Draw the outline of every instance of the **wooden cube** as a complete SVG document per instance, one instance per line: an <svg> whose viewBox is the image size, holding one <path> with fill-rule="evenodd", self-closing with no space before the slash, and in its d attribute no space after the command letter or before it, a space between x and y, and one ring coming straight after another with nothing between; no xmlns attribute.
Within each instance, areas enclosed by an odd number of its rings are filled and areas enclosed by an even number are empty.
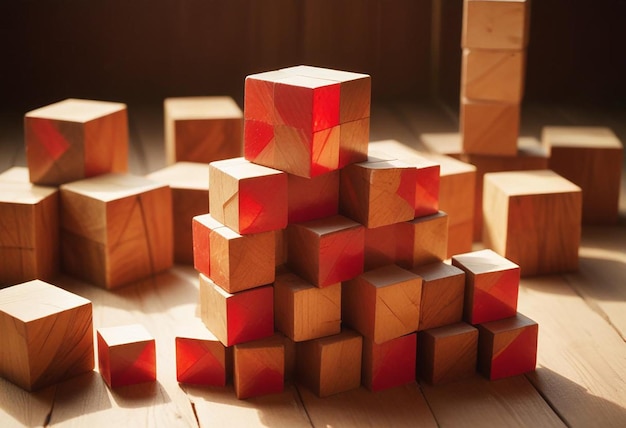
<svg viewBox="0 0 626 428"><path fill-rule="evenodd" d="M506 103L468 100L462 98L460 117L460 130L462 137L462 148L464 153L500 156L514 156L517 152L517 142L519 133L520 117L520 103Z"/></svg>
<svg viewBox="0 0 626 428"><path fill-rule="evenodd" d="M398 223L396 227L397 245L397 264L406 269L411 269L420 265L443 261L447 256L448 215L441 211L434 215L417 218L411 221Z"/></svg>
<svg viewBox="0 0 626 428"><path fill-rule="evenodd" d="M176 378L179 383L215 386L225 386L232 373L232 348L225 347L202 323L199 319L187 321L175 338L176 366Z"/></svg>
<svg viewBox="0 0 626 428"><path fill-rule="evenodd" d="M299 223L331 216L338 214L339 192L339 171L335 171L312 178L301 177L292 174L288 174L288 223Z"/></svg>
<svg viewBox="0 0 626 428"><path fill-rule="evenodd" d="M0 376L29 391L37 390L86 372L93 370L94 366L92 308L90 301L40 280L34 280L0 290Z"/></svg>
<svg viewBox="0 0 626 428"><path fill-rule="evenodd" d="M514 376L535 370L537 357L538 324L534 321L517 312L515 317L484 323L477 326L479 331L478 354L478 366L480 371L491 380Z"/></svg>
<svg viewBox="0 0 626 428"><path fill-rule="evenodd" d="M217 220L240 234L247 234L264 232L279 229L286 227L288 215L287 194L287 176L284 172L251 163L242 158L234 158L221 161L213 162L209 165L209 174L211 186L209 201L210 213Z"/></svg>
<svg viewBox="0 0 626 428"><path fill-rule="evenodd" d="M482 49L507 49L518 50L526 48L529 36L530 10L530 0L464 0L462 35L462 44L463 48Z"/></svg>
<svg viewBox="0 0 626 428"><path fill-rule="evenodd" d="M461 97L473 100L490 101L510 103L518 103L522 101L524 91L525 63L526 53L522 50L465 49L463 53L461 80Z"/></svg>
<svg viewBox="0 0 626 428"><path fill-rule="evenodd" d="M584 224L616 224L619 216L619 199L623 152L623 145L610 128L596 127L544 127L542 133L542 140L544 147L550 152L549 163L549 168L580 187L583 195L582 220Z"/></svg>
<svg viewBox="0 0 626 428"><path fill-rule="evenodd" d="M274 283L274 303L275 325L276 329L283 333L294 342L299 342L336 334L341 331L341 282L322 288L316 287L291 272L278 274Z"/></svg>
<svg viewBox="0 0 626 428"><path fill-rule="evenodd" d="M416 377L416 368L417 334L413 333L389 341L378 344L364 337L363 344L362 375L362 382L365 387L372 391L379 391L403 385L414 382Z"/></svg>
<svg viewBox="0 0 626 428"><path fill-rule="evenodd" d="M275 235L273 231L243 235L237 233L213 219L211 214L205 214L194 218L197 254L199 271L207 276L226 291L232 293L272 283L275 277ZM208 255L209 260L207 273L207 263L205 259Z"/></svg>
<svg viewBox="0 0 626 428"><path fill-rule="evenodd" d="M519 265L524 276L572 271L578 269L578 253L581 231L582 193L579 187L550 170L506 172L486 174L484 180L483 211L484 224L483 241L486 246Z"/></svg>
<svg viewBox="0 0 626 428"><path fill-rule="evenodd" d="M285 355L284 338L276 335L271 337L240 344L234 345L234 373L233 377L235 393L238 399L242 399L282 392L284 387Z"/></svg>
<svg viewBox="0 0 626 428"><path fill-rule="evenodd" d="M468 377L476 372L478 337L478 330L474 327L465 323L457 323L449 325L421 331L418 337L418 365L417 369L419 377L430 384L434 385L446 383Z"/></svg>
<svg viewBox="0 0 626 428"><path fill-rule="evenodd" d="M210 240L210 236L212 231L225 226L216 220L209 214L195 216L192 220L192 233L194 264L194 268L201 273L208 277L211 275L211 263Z"/></svg>
<svg viewBox="0 0 626 428"><path fill-rule="evenodd" d="M355 389L359 387L361 382L361 369L363 337L352 330L344 330L336 335L326 337L298 343L296 345L297 358L296 367L299 382L304 385L320 397L325 397Z"/></svg>
<svg viewBox="0 0 626 428"><path fill-rule="evenodd" d="M275 122L274 99L274 88L276 83L282 79L292 75L284 70L275 70L246 76L244 90L244 118L246 122L246 131L250 123L259 123L267 125L272 129Z"/></svg>
<svg viewBox="0 0 626 428"><path fill-rule="evenodd" d="M466 277L464 312L465 320L472 324L478 324L510 317L516 315L519 286L520 272L519 266L489 249L486 249L458 255L452 257L452 265L465 271Z"/></svg>
<svg viewBox="0 0 626 428"><path fill-rule="evenodd" d="M370 117L339 124L339 157L338 166L340 169L350 164L367 161L368 157L368 146L370 131Z"/></svg>
<svg viewBox="0 0 626 428"><path fill-rule="evenodd" d="M396 224L392 224L375 228L365 228L364 270L366 271L396 263L397 244L396 229Z"/></svg>
<svg viewBox="0 0 626 428"><path fill-rule="evenodd" d="M3 232L0 236L0 288L4 285L12 285L38 278L49 281L57 275L59 268L59 197L57 188L34 185L29 182L27 168L15 167L0 175L0 228Z"/></svg>
<svg viewBox="0 0 626 428"><path fill-rule="evenodd" d="M188 162L178 162L174 164L147 175L149 179L169 185L172 191L174 253L174 262L184 264L193 264L192 217L208 213L209 207L208 195L209 191L209 168L207 164Z"/></svg>
<svg viewBox="0 0 626 428"><path fill-rule="evenodd" d="M409 220L415 217L415 206L417 175L417 170L408 164L395 160L382 160L371 158L368 161L349 165L341 170L339 207L342 214L360 223L369 228L374 228Z"/></svg>
<svg viewBox="0 0 626 428"><path fill-rule="evenodd" d="M225 346L229 346L271 336L274 331L273 288L269 286L258 287L233 294L227 292L217 285L203 274L199 274L200 282L199 298L200 302L201 318L206 326Z"/></svg>
<svg viewBox="0 0 626 428"><path fill-rule="evenodd" d="M290 224L287 229L288 248L298 248L298 251L289 251L288 258L288 264L294 272L309 282L319 287L323 287L353 278L363 272L364 254L364 227L358 223L339 215L317 220L295 224Z"/></svg>
<svg viewBox="0 0 626 428"><path fill-rule="evenodd" d="M411 271L422 278L422 288L420 314L419 331L460 322L463 317L463 310L465 286L465 272L457 267L441 262L416 267Z"/></svg>
<svg viewBox="0 0 626 428"><path fill-rule="evenodd" d="M113 327L101 328L97 329L98 360L100 373L107 384L111 388L147 382L154 382L156 378L156 354L155 339L141 324L133 324Z"/></svg>
<svg viewBox="0 0 626 428"><path fill-rule="evenodd" d="M171 267L173 263L171 190L166 186L141 177L125 174L107 174L62 185L60 190L61 202L61 238L62 264L66 272L105 288L113 288L139 280Z"/></svg>
<svg viewBox="0 0 626 428"><path fill-rule="evenodd" d="M235 157L242 156L243 150L243 112L232 98L224 96L211 96L209 97L190 97L166 98L164 102L165 137L166 159L167 164L184 161L204 163Z"/></svg>
<svg viewBox="0 0 626 428"><path fill-rule="evenodd" d="M395 265L389 265L384 267L366 272L353 279L343 283L342 288L342 315L345 322L364 336L379 344L413 332L417 331L420 317L420 305L422 289L422 279L418 276Z"/></svg>
<svg viewBox="0 0 626 428"><path fill-rule="evenodd" d="M24 129L27 159L30 175L30 181L35 184L55 186L89 177L112 172L123 172L127 171L128 147L128 130L126 105L121 103L74 99L67 99L26 113L24 120Z"/></svg>

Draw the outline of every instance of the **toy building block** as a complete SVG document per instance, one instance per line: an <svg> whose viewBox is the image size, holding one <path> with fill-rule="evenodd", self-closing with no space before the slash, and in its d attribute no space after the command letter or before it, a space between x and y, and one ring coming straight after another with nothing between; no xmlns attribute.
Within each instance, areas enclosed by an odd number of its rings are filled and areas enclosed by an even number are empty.
<svg viewBox="0 0 626 428"><path fill-rule="evenodd" d="M28 391L34 391L94 369L92 310L92 305L90 301L40 280L33 280L0 290L0 360L0 376Z"/></svg>
<svg viewBox="0 0 626 428"><path fill-rule="evenodd" d="M489 380L494 380L517 375L535 370L537 357L538 323L518 313L513 317L477 325L479 332L478 351L478 368Z"/></svg>
<svg viewBox="0 0 626 428"><path fill-rule="evenodd" d="M201 318L206 326L225 346L229 346L271 336L274 332L273 288L269 286L258 287L233 294L227 292L217 285L203 274L199 274L200 282L200 304Z"/></svg>
<svg viewBox="0 0 626 428"><path fill-rule="evenodd" d="M364 269L366 271L396 263L397 240L396 233L396 224L392 224L375 228L365 228Z"/></svg>
<svg viewBox="0 0 626 428"><path fill-rule="evenodd" d="M362 378L362 382L365 387L372 391L378 391L404 385L415 381L416 375L417 333L412 333L377 345L374 341L367 338L363 338Z"/></svg>
<svg viewBox="0 0 626 428"><path fill-rule="evenodd" d="M338 214L339 194L339 171L335 171L312 178L299 177L288 173L288 223L299 223L331 216Z"/></svg>
<svg viewBox="0 0 626 428"><path fill-rule="evenodd" d="M276 267L282 266L286 264L288 259L288 248L286 234L287 236L287 229L279 229L274 231L275 241L275 263Z"/></svg>
<svg viewBox="0 0 626 428"><path fill-rule="evenodd" d="M154 382L156 378L156 352L155 339L141 324L133 324L113 327L101 328L97 329L98 360L100 373L108 386L113 388L147 382Z"/></svg>
<svg viewBox="0 0 626 428"><path fill-rule="evenodd" d="M275 327L293 341L298 342L336 334L341 331L341 282L321 288L316 287L291 272L286 272L277 275L274 284L274 305Z"/></svg>
<svg viewBox="0 0 626 428"><path fill-rule="evenodd" d="M486 249L458 255L452 257L452 265L465 271L466 277L464 312L464 319L471 324L478 324L510 317L516 314L519 287L520 271L519 266L489 249Z"/></svg>
<svg viewBox="0 0 626 428"><path fill-rule="evenodd" d="M100 101L73 99L67 99L26 113L24 120L25 143L31 183L43 185L57 185L111 172L123 172L127 171L128 145L128 135L127 112L125 104Z"/></svg>
<svg viewBox="0 0 626 428"><path fill-rule="evenodd" d="M521 103L524 90L525 50L499 50L465 49L463 53L461 81L461 97L473 100L490 101L510 103Z"/></svg>
<svg viewBox="0 0 626 428"><path fill-rule="evenodd" d="M396 227L397 245L397 264L406 269L411 269L420 265L443 261L447 256L448 226L448 215L444 212L440 211L434 215L417 218L411 221L398 223Z"/></svg>
<svg viewBox="0 0 626 428"><path fill-rule="evenodd" d="M483 203L483 196L484 174L492 172L515 171L548 169L548 155L547 151L543 149L537 140L533 138L522 137L518 139L518 151L516 156L495 156L468 154L464 153L459 156L459 159L476 167L476 180L474 210L473 241L482 241L483 219L483 215L482 211Z"/></svg>
<svg viewBox="0 0 626 428"><path fill-rule="evenodd" d="M29 182L27 168L15 167L0 175L0 228L2 232L0 236L0 288L4 285L12 285L35 279L51 280L56 276L59 270L59 200L58 189L50 187L34 185Z"/></svg>
<svg viewBox="0 0 626 428"><path fill-rule="evenodd" d="M580 187L583 195L582 216L582 224L615 224L618 219L619 210L618 206L623 154L623 147L621 142L610 128L598 127L545 127L542 132L542 142L545 148L550 152L549 163L549 168Z"/></svg>
<svg viewBox="0 0 626 428"><path fill-rule="evenodd" d="M234 158L225 160L213 162L209 165L209 178L211 185L211 190L209 200L209 211L216 220L229 227L238 233L245 234L257 233L279 229L286 227L288 216L288 205L287 174L281 171L254 164L242 158Z"/></svg>
<svg viewBox="0 0 626 428"><path fill-rule="evenodd" d="M187 162L179 162L147 175L147 178L159 182L169 185L172 191L173 226L174 248L174 261L183 264L193 264L192 223L192 217L208 213L209 207L208 195L209 191L209 168L207 164Z"/></svg>
<svg viewBox="0 0 626 428"><path fill-rule="evenodd" d="M202 323L199 319L195 319L185 323L185 325L175 337L176 363L176 377L178 382L189 384L217 386L225 386L232 373L232 348L225 347Z"/></svg>
<svg viewBox="0 0 626 428"><path fill-rule="evenodd" d="M581 234L582 191L579 187L550 170L503 172L486 174L484 179L483 216L484 221L483 240L486 246L519 265L524 276L574 271L578 269L578 252Z"/></svg>
<svg viewBox="0 0 626 428"><path fill-rule="evenodd" d="M530 0L464 0L464 5L462 31L462 47L474 49L505 49L518 50L525 49L528 43L530 16Z"/></svg>
<svg viewBox="0 0 626 428"><path fill-rule="evenodd" d="M295 224L290 224L287 229L288 248L298 248L298 251L289 251L288 258L288 265L293 271L304 279L318 287L324 287L353 278L363 272L364 260L364 227L360 224L342 216L338 215L317 220Z"/></svg>
<svg viewBox="0 0 626 428"><path fill-rule="evenodd" d="M232 98L225 96L213 96L211 97L190 97L168 98L164 102L166 162L169 164L182 161L206 163L224 159L242 156L243 152L243 112Z"/></svg>
<svg viewBox="0 0 626 428"><path fill-rule="evenodd" d="M520 121L520 103L508 103L477 101L464 98L461 102L460 123L460 131L462 135L462 148L464 153L500 156L514 156L517 152L517 144Z"/></svg>
<svg viewBox="0 0 626 428"><path fill-rule="evenodd" d="M415 217L415 205L417 174L417 169L401 161L370 158L368 161L349 165L341 170L339 207L342 214L360 223L369 228L374 228L410 220Z"/></svg>
<svg viewBox="0 0 626 428"><path fill-rule="evenodd" d="M352 330L344 329L340 334L298 343L296 347L297 358L296 366L298 381L320 397L325 397L355 389L359 387L361 382L361 369L363 337Z"/></svg>
<svg viewBox="0 0 626 428"><path fill-rule="evenodd" d="M351 280L342 283L342 320L364 336L379 344L413 332L417 331L420 317L420 305L422 289L422 279L418 276L395 265L391 265L366 272Z"/></svg>
<svg viewBox="0 0 626 428"><path fill-rule="evenodd" d="M197 260L196 266L199 271L207 276L226 291L232 293L272 283L275 276L275 235L273 231L243 235L237 233L213 219L210 213L193 218L193 225L196 238L194 242L197 250L195 256Z"/></svg>
<svg viewBox="0 0 626 428"><path fill-rule="evenodd" d="M417 369L419 378L433 385L446 383L468 377L476 372L478 337L478 330L474 327L463 322L421 331L418 336L418 364Z"/></svg>
<svg viewBox="0 0 626 428"><path fill-rule="evenodd" d="M105 288L113 288L139 280L171 267L173 263L171 191L169 187L144 178L127 174L107 174L62 185L60 189L61 203L61 238L62 264L66 272Z"/></svg>
<svg viewBox="0 0 626 428"><path fill-rule="evenodd" d="M465 284L465 274L463 270L442 262L435 263L416 267L411 271L422 278L422 289L420 313L419 330L424 330L460 322L463 317L463 311Z"/></svg>
<svg viewBox="0 0 626 428"><path fill-rule="evenodd" d="M238 399L242 399L282 392L284 387L285 355L284 337L277 335L267 338L235 345L233 354L234 366L233 382L236 395Z"/></svg>
<svg viewBox="0 0 626 428"><path fill-rule="evenodd" d="M368 157L368 148L370 125L370 117L365 118L339 124L340 132L340 137L339 168L343 168L350 164L367 161Z"/></svg>

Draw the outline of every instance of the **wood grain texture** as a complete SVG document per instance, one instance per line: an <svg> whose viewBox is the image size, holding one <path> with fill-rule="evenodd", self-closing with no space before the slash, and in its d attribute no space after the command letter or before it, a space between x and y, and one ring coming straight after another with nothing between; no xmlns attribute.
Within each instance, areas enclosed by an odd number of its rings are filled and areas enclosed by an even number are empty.
<svg viewBox="0 0 626 428"><path fill-rule="evenodd" d="M364 337L363 344L362 375L362 385L372 391L379 391L404 385L414 383L416 378L416 371L417 333L413 333L378 344L371 340Z"/></svg>
<svg viewBox="0 0 626 428"><path fill-rule="evenodd" d="M526 0L464 0L462 32L462 47L467 48L490 49L523 49L528 45L530 18L530 1Z"/></svg>
<svg viewBox="0 0 626 428"><path fill-rule="evenodd" d="M396 263L400 266L406 269L411 269L417 266L442 261L447 258L448 224L448 215L440 210L437 214L418 218L405 222L396 224L397 248Z"/></svg>
<svg viewBox="0 0 626 428"><path fill-rule="evenodd" d="M550 170L492 173L485 175L483 206L484 229L483 238L484 244L521 266L522 275L533 275L572 271L578 268L578 249L580 244L582 201L582 195L579 187Z"/></svg>
<svg viewBox="0 0 626 428"><path fill-rule="evenodd" d="M509 103L474 101L465 98L461 100L460 127L462 142L462 149L464 153L500 156L514 156L517 152L517 145L520 123L520 105L516 103Z"/></svg>
<svg viewBox="0 0 626 428"><path fill-rule="evenodd" d="M521 103L524 91L526 55L524 50L464 49L463 54L461 74L461 97L474 100L516 103Z"/></svg>
<svg viewBox="0 0 626 428"><path fill-rule="evenodd" d="M284 387L285 349L282 337L276 335L271 337L235 345L233 353L234 366L233 382L236 396L240 399L245 399L258 396L279 393L283 391Z"/></svg>
<svg viewBox="0 0 626 428"><path fill-rule="evenodd" d="M0 376L28 391L38 390L94 369L92 303L86 299L40 280L33 280L0 290L0 365Z"/></svg>

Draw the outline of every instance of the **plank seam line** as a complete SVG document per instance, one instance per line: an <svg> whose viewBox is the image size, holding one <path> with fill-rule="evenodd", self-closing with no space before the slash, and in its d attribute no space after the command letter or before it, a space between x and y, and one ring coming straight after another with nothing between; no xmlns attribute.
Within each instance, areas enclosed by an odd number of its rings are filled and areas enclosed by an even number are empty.
<svg viewBox="0 0 626 428"><path fill-rule="evenodd" d="M52 419L52 415L54 410L57 397L57 385L55 385L54 388L54 393L53 395L50 409L46 416L46 417L43 423L43 427L49 427Z"/></svg>
<svg viewBox="0 0 626 428"><path fill-rule="evenodd" d="M181 388L188 400L190 404L194 417L196 421L197 427L201 428L201 426L200 422L195 403L191 397L189 395L186 389L183 385L180 385Z"/></svg>
<svg viewBox="0 0 626 428"><path fill-rule="evenodd" d="M310 415L302 397L300 392L300 388L296 385L294 383L294 389L296 390L296 394L302 408L303 409L309 423L311 427L314 427L314 425Z"/></svg>
<svg viewBox="0 0 626 428"><path fill-rule="evenodd" d="M436 414L433 409L427 397L422 388L422 387L421 383L417 381L416 383L420 394L421 394L434 420L437 425L437 427L441 427L442 426L438 419Z"/></svg>
<svg viewBox="0 0 626 428"><path fill-rule="evenodd" d="M566 427L571 428L571 426L562 414L554 404L551 401L547 395L540 389L536 385L528 374L522 375L525 377L532 387L536 390L539 395L546 403L549 407L563 423Z"/></svg>

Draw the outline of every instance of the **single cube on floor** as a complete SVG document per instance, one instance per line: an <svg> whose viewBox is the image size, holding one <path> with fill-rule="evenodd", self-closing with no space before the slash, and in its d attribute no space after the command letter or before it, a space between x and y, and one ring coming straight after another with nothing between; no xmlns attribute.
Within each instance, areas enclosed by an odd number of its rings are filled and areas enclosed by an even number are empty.
<svg viewBox="0 0 626 428"><path fill-rule="evenodd" d="M369 339L363 338L362 382L365 387L372 391L378 391L404 385L415 381L416 373L417 333L412 333L389 341L378 344Z"/></svg>
<svg viewBox="0 0 626 428"><path fill-rule="evenodd" d="M156 380L156 353L155 340L151 334L140 324L101 328L97 329L97 337L99 370L107 385L111 388L147 382L152 382Z"/></svg>
<svg viewBox="0 0 626 428"><path fill-rule="evenodd" d="M28 391L34 391L94 369L92 306L89 300L37 279L0 290L0 376Z"/></svg>
<svg viewBox="0 0 626 428"><path fill-rule="evenodd" d="M235 392L238 399L242 399L282 392L284 387L285 363L285 349L284 338L278 335L271 336L271 337L235 345L233 354L234 364L234 371L233 380Z"/></svg>

